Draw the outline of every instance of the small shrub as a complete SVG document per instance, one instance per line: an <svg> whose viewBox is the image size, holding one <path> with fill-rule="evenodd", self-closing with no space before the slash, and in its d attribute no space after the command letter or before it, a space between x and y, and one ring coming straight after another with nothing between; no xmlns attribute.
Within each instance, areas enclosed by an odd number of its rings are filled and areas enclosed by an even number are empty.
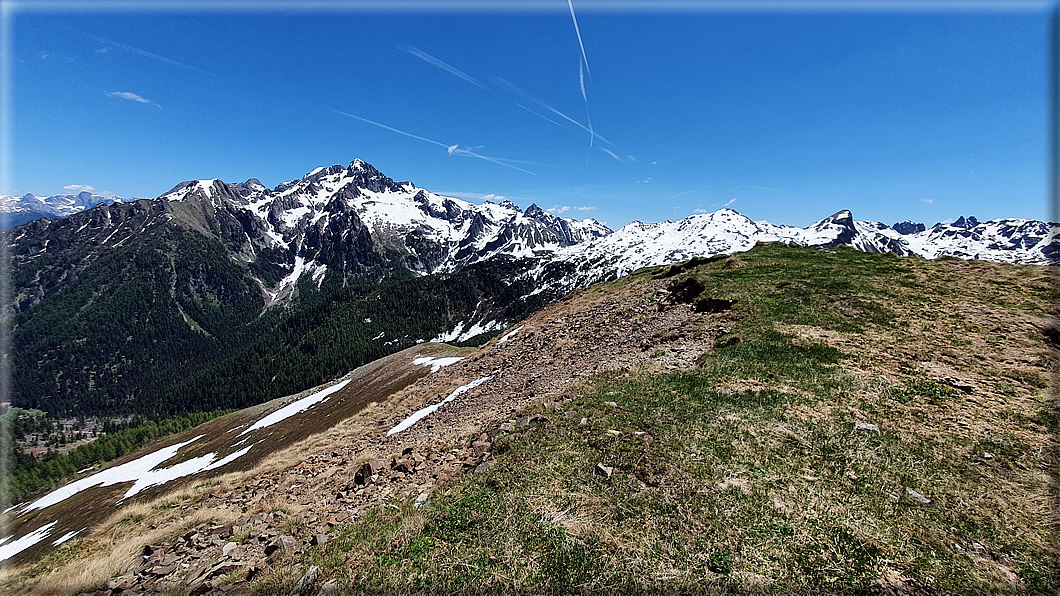
<svg viewBox="0 0 1060 596"><path fill-rule="evenodd" d="M890 392L893 398L902 403L910 403L919 398L924 399L934 405L939 405L958 394L954 389L929 380L915 379L907 379L902 387L891 388Z"/></svg>
<svg viewBox="0 0 1060 596"><path fill-rule="evenodd" d="M709 556L707 562L707 566L710 571L720 574L728 574L732 572L733 568L733 560L732 556L729 552L722 550L714 550Z"/></svg>

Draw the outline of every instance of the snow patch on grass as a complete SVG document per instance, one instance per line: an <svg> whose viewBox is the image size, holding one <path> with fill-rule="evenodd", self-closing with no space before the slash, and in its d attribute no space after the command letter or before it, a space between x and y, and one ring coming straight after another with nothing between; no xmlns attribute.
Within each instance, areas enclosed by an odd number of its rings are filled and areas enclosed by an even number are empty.
<svg viewBox="0 0 1060 596"><path fill-rule="evenodd" d="M524 328L524 325L520 325L520 326L507 333L498 340L497 344L498 346L503 344L516 334L522 329Z"/></svg>
<svg viewBox="0 0 1060 596"><path fill-rule="evenodd" d="M200 439L204 435L200 435L189 440L163 448L121 465L113 467L63 486L45 495L25 508L22 512L43 509L60 502L90 488L98 486L107 486L127 482L132 482L139 484L140 479L149 477L153 468L171 458L183 447ZM138 492L135 483L125 497Z"/></svg>
<svg viewBox="0 0 1060 596"><path fill-rule="evenodd" d="M58 522L54 521L10 542L13 536L8 536L0 541L0 561L5 560L35 545L48 536L52 527Z"/></svg>
<svg viewBox="0 0 1060 596"><path fill-rule="evenodd" d="M69 532L52 542L53 546L57 547L74 537L85 529L83 528L80 530Z"/></svg>
<svg viewBox="0 0 1060 596"><path fill-rule="evenodd" d="M418 357L413 359L413 365L420 366L430 366L432 373L436 372L442 367L451 365L463 359L462 357Z"/></svg>
<svg viewBox="0 0 1060 596"><path fill-rule="evenodd" d="M461 322L456 325L452 331L442 333L429 341L437 343L443 342L460 342L468 340L478 335L499 329L503 327L503 323L499 321L489 321L487 322L477 322L465 330L464 327L465 323Z"/></svg>
<svg viewBox="0 0 1060 596"><path fill-rule="evenodd" d="M406 430L419 421L437 410L443 405L451 401L460 395L474 388L491 379L493 376L487 376L475 380L454 390L451 394L440 402L418 410L391 429L386 434L387 437Z"/></svg>
<svg viewBox="0 0 1060 596"><path fill-rule="evenodd" d="M294 415L304 411L316 404L325 400L332 394L342 389L351 381L348 379L304 398L300 399L266 416L243 431L237 436L241 436L250 432L273 425Z"/></svg>

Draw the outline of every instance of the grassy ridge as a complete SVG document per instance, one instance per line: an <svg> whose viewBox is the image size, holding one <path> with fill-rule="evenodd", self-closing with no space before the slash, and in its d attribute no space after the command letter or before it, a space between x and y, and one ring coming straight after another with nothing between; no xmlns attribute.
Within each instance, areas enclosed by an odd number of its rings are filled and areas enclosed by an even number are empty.
<svg viewBox="0 0 1060 596"><path fill-rule="evenodd" d="M1047 397L1048 375L1057 372L1044 337L1025 322L1050 314L1057 290L1039 269L950 261L930 262L854 252L767 246L674 275L674 282L694 285L700 298L736 300L728 316L736 323L694 370L652 375L633 373L597 375L570 393L561 410L494 443L495 466L432 495L433 507L416 510L409 504L369 512L339 539L310 550L300 564L321 566L321 575L355 590L473 592L517 589L537 593L659 589L704 593L738 591L861 593L876 587L907 593L1051 593L1060 583L1060 550L1049 507L1056 497L1050 476L1057 470L1055 407ZM261 593L284 589L292 571L279 569L257 584ZM656 268L621 284L674 273ZM939 369L971 380L971 389L949 380ZM857 422L876 424L882 433L854 430ZM598 463L615 469L610 477L593 473Z"/></svg>

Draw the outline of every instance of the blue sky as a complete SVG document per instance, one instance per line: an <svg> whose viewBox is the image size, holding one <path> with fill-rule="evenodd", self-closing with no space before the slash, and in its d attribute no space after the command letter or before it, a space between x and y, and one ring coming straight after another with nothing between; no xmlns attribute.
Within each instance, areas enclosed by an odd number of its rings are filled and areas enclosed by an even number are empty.
<svg viewBox="0 0 1060 596"><path fill-rule="evenodd" d="M236 183L254 176L270 187L322 166L362 159L399 181L470 200L504 196L524 208L533 202L571 217L594 217L616 228L633 220L661 221L728 206L754 219L805 226L845 207L861 220L935 222L972 214L980 218L1047 218L1048 3L994 4L987 10L847 10L841 2L819 10L756 10L734 3L726 11L708 3L617 11L612 4L544 0L527 11L445 9L372 12L318 4L316 9L287 4L189 13L170 2L161 9L72 11L79 5L62 2L49 11L15 7L9 65L13 156L6 194L57 194L87 187L124 196L156 197L184 179L215 178Z"/></svg>

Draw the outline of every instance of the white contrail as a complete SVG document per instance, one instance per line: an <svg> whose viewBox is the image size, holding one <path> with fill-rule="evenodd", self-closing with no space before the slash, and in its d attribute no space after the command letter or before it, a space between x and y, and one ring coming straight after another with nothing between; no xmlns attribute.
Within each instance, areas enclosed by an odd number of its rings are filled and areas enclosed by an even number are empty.
<svg viewBox="0 0 1060 596"><path fill-rule="evenodd" d="M364 118L338 110L330 109L334 113L346 116L405 136L426 142L448 149L449 145L424 137L413 134Z"/></svg>
<svg viewBox="0 0 1060 596"><path fill-rule="evenodd" d="M110 45L147 58L209 76L217 76L215 74L193 66L174 60L131 46L126 45L93 35L87 35L98 42Z"/></svg>
<svg viewBox="0 0 1060 596"><path fill-rule="evenodd" d="M590 135L589 151L593 148L593 143L595 134L593 129L587 96L585 89L584 78L583 62L579 61L579 79L580 87L583 98L585 104L588 128Z"/></svg>
<svg viewBox="0 0 1060 596"><path fill-rule="evenodd" d="M580 32L573 7L572 0L568 0L568 3L574 26L581 50L582 56L586 69L589 73L590 78L591 80L591 71L588 64L585 50Z"/></svg>
<svg viewBox="0 0 1060 596"><path fill-rule="evenodd" d="M463 155L480 159L506 167L536 176L538 175L531 171L516 166L505 162L509 161L483 155L466 148L461 148L456 145L446 147L450 155Z"/></svg>
<svg viewBox="0 0 1060 596"><path fill-rule="evenodd" d="M579 81L581 93L586 104L588 103L587 96L585 88L584 75L583 62L579 62Z"/></svg>
<svg viewBox="0 0 1060 596"><path fill-rule="evenodd" d="M381 123L338 110L333 109L329 109L331 112L352 118L401 135L426 142L431 144L445 148L450 156L455 155L461 155L480 159L506 167L537 176L537 174L528 170L512 165L504 160L480 154L468 149L461 148L457 145L449 145L424 137L403 131Z"/></svg>
<svg viewBox="0 0 1060 596"><path fill-rule="evenodd" d="M788 192L786 190L759 186L741 184L734 188L728 192L734 192L738 190L746 188L751 189L762 190L776 192Z"/></svg>
<svg viewBox="0 0 1060 596"><path fill-rule="evenodd" d="M495 90L487 86L480 81L449 64L412 46L398 46L399 49L419 58L430 64L478 87L494 93L498 93ZM563 125L509 98L504 98L518 107L538 117L559 127L563 128Z"/></svg>
<svg viewBox="0 0 1060 596"><path fill-rule="evenodd" d="M488 87L473 77L453 66L412 46L399 46L398 49L406 52L428 63L476 86L488 90Z"/></svg>
<svg viewBox="0 0 1060 596"><path fill-rule="evenodd" d="M672 199L681 196L685 195L705 189L711 185L708 184L689 190L677 193L667 198Z"/></svg>
<svg viewBox="0 0 1060 596"><path fill-rule="evenodd" d="M498 77L492 77L491 81L510 92L538 105L592 134L592 136L606 143L613 145L613 143L576 120L534 97L507 81Z"/></svg>
<svg viewBox="0 0 1060 596"><path fill-rule="evenodd" d="M616 160L620 162L624 161L621 157L612 151L602 147L598 147L596 148L604 152L612 157Z"/></svg>
<svg viewBox="0 0 1060 596"><path fill-rule="evenodd" d="M536 116L561 128L566 128L564 125L533 110L524 105L514 101L509 98L509 101L520 108Z"/></svg>
<svg viewBox="0 0 1060 596"><path fill-rule="evenodd" d="M589 104L585 87L585 74L588 73L591 81L591 70L589 66L582 38L573 6L572 0L568 0L568 4L581 51L581 60L579 63L579 82L582 96L585 104L588 127L588 131L590 134L590 141L589 148L590 152L593 147L594 141L596 135L592 126ZM587 162L589 158L589 154L587 154Z"/></svg>

